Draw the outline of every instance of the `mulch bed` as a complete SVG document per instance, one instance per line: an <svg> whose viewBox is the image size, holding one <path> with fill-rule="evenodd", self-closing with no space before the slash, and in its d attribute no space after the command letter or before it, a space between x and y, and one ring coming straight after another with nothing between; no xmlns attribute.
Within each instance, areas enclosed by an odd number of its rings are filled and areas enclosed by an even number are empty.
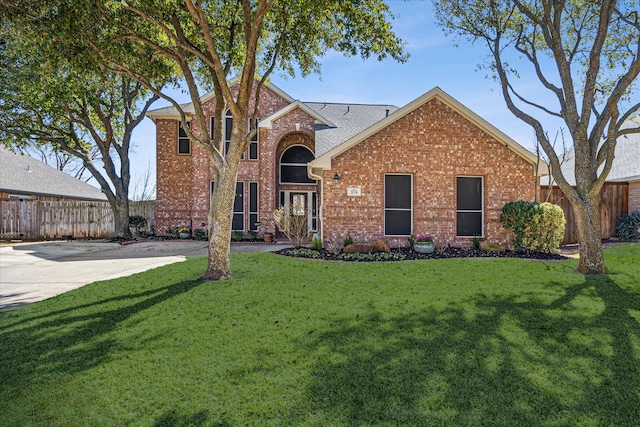
<svg viewBox="0 0 640 427"><path fill-rule="evenodd" d="M447 248L437 249L432 254L427 254L419 253L407 248L393 248L388 259L383 259L364 256L360 257L356 256L345 257L344 253L334 254L324 249L320 250L301 250L293 248L288 248L273 252L285 256L326 260L359 262L369 262L411 260L439 259L456 258L514 258L544 260L566 260L569 258L557 253L546 253L527 251L517 251L493 252L480 250L473 247L468 248L448 247Z"/></svg>

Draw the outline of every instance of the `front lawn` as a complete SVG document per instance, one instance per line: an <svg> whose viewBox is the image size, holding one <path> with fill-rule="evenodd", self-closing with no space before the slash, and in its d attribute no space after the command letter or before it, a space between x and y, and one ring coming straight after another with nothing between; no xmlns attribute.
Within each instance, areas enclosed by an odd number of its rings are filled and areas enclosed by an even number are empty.
<svg viewBox="0 0 640 427"><path fill-rule="evenodd" d="M607 265L617 274L587 277L575 273L576 261L530 261L514 259L453 259L360 264L288 258L268 253L232 254L234 280L218 283L199 282L207 261L200 257L126 278L93 284L55 298L0 314L0 425L273 426L455 425L488 426L542 425L561 426L637 425L640 415L640 243L606 250Z"/></svg>

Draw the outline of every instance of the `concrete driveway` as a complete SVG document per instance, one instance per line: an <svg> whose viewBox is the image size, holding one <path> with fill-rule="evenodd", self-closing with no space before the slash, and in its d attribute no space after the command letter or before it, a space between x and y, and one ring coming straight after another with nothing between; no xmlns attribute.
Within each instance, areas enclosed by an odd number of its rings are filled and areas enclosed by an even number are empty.
<svg viewBox="0 0 640 427"><path fill-rule="evenodd" d="M147 241L123 246L117 243L90 241L56 241L52 242L28 243L15 244L0 247L0 310L8 309L42 300L96 281L106 280L126 276L176 262L184 261L188 256L207 255L207 242L191 241ZM283 248L283 244L271 245L262 244L246 245L233 245L232 252L255 251L271 251Z"/></svg>

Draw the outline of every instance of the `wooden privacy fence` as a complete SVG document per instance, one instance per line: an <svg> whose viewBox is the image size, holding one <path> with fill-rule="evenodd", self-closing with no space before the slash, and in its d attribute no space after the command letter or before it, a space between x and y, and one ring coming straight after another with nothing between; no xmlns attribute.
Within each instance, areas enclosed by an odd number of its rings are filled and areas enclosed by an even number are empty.
<svg viewBox="0 0 640 427"><path fill-rule="evenodd" d="M68 236L75 238L110 238L114 236L114 220L110 205L106 202L72 201L47 201L8 199L2 198L0 202L1 227L0 232L0 238L7 239L42 240L62 238ZM130 214L144 216L148 220L147 229L149 233L154 227L154 217L155 201L148 202L131 202L130 207Z"/></svg>
<svg viewBox="0 0 640 427"><path fill-rule="evenodd" d="M600 210L602 239L607 239L615 235L616 224L617 218L621 215L628 213L628 183L605 183L601 192ZM562 245L570 244L574 244L578 242L578 236L573 209L563 192L556 186L552 187L550 191L548 186L541 186L541 200L550 202L559 205L562 209L565 215L566 221L565 236ZM551 191L549 198L547 200L547 194Z"/></svg>

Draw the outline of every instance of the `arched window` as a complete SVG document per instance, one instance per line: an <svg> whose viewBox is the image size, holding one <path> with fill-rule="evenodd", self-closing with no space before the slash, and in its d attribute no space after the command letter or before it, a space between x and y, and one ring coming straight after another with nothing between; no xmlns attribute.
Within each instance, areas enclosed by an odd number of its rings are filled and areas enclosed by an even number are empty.
<svg viewBox="0 0 640 427"><path fill-rule="evenodd" d="M314 159L313 153L307 148L303 146L297 145L291 147L283 152L280 162L280 182L283 183L310 184L314 184L317 182L309 178L307 172L307 163Z"/></svg>

